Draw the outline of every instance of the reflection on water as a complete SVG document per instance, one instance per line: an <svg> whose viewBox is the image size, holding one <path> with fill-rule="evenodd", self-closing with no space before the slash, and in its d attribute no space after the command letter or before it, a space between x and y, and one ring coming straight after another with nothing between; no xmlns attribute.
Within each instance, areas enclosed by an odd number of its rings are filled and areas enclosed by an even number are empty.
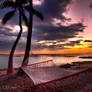
<svg viewBox="0 0 92 92"><path fill-rule="evenodd" d="M76 62L81 61L79 62L84 61L92 61L92 59L87 59L79 58L79 56L72 57L62 56L54 56L44 55L40 55L38 56L30 56L29 60L29 64L35 63L48 60L53 59L54 63L57 65L68 63ZM0 69L2 69L7 68L8 62L8 55L0 55ZM14 56L14 67L19 67L21 64L23 59L23 55L19 55L21 56Z"/></svg>

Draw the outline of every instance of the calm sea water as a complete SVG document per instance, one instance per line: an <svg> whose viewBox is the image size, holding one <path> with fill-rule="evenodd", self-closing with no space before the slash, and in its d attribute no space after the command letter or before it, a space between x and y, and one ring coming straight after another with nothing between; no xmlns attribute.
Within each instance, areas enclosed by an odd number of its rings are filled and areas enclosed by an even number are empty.
<svg viewBox="0 0 92 92"><path fill-rule="evenodd" d="M70 63L80 61L80 62L83 61L92 61L92 59L85 59L79 58L79 56L72 57L62 56L54 56L44 55L41 55L37 56L30 56L29 60L29 64L30 64L34 63L48 60L53 59L53 62L57 65L68 63ZM6 55L0 55L0 69L4 69L7 68L8 64L8 57L10 56ZM14 67L20 67L23 59L23 55L18 55L20 56L14 56Z"/></svg>

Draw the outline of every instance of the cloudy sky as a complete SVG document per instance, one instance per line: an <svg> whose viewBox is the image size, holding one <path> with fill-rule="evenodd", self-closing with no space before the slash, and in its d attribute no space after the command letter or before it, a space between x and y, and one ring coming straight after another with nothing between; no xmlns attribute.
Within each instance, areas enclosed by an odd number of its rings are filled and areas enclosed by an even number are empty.
<svg viewBox="0 0 92 92"><path fill-rule="evenodd" d="M92 2L92 0L33 0L34 8L41 12L42 13L44 17L44 21L43 22L35 16L34 15L33 28L32 39L32 43L31 47L32 53L43 54L54 54L73 53L87 53L92 52L92 12L90 5ZM17 35L19 31L18 20L18 11L17 11L14 17L9 21L8 21L6 25L2 25L0 22L0 51L1 55L3 53L9 53L10 50L13 44L16 39ZM15 52L20 54L24 53L26 43L27 29L25 25L23 23L23 31L22 36ZM0 10L0 21L1 22L3 17L5 14L6 13L12 10L13 9L6 8L8 9ZM27 14L26 11L25 13Z"/></svg>

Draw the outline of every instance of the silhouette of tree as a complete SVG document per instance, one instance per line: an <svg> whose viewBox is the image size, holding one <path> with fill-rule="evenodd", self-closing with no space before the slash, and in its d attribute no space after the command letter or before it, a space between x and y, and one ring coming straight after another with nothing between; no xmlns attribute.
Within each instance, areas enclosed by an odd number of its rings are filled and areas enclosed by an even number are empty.
<svg viewBox="0 0 92 92"><path fill-rule="evenodd" d="M12 8L13 10L5 14L5 15L2 20L2 24L6 24L8 20L10 20L15 14L18 8L19 14L19 21L20 31L15 42L14 43L12 48L10 52L8 65L7 74L10 74L14 72L13 63L13 56L17 45L21 36L22 32L22 19L24 21L27 26L28 26L28 20L24 13L24 8L23 4L27 3L26 0L16 0L15 2L12 0L2 0L4 1L0 2L1 3L0 7L1 9L8 8Z"/></svg>
<svg viewBox="0 0 92 92"><path fill-rule="evenodd" d="M23 66L27 65L29 60L30 50L31 43L32 31L33 19L33 15L35 15L42 20L43 20L43 15L38 11L33 8L32 0L28 0L29 4L29 5L25 7L27 11L28 9L29 13L29 17L28 30L27 41L26 46L25 53L22 65Z"/></svg>

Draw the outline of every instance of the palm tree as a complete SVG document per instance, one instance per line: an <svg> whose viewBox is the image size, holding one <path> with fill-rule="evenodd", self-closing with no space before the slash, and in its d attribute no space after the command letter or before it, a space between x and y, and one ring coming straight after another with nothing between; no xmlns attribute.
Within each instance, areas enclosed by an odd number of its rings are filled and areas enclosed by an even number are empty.
<svg viewBox="0 0 92 92"><path fill-rule="evenodd" d="M32 31L33 17L33 15L35 15L41 19L42 21L43 19L43 17L41 13L33 8L32 0L28 0L29 2L29 6L26 7L26 8L29 12L30 13L29 16L28 31L27 40L26 46L25 53L22 65L23 66L27 65L29 60L30 50L31 43Z"/></svg>
<svg viewBox="0 0 92 92"><path fill-rule="evenodd" d="M15 2L11 0L4 0L1 5L1 9L8 8L12 8L13 10L5 14L5 15L2 20L2 24L6 24L8 20L12 18L15 14L17 9L18 9L19 13L19 21L20 31L15 42L14 43L12 48L10 52L9 59L8 67L7 72L7 74L10 74L14 72L13 65L13 56L17 45L21 36L22 32L22 18L23 20L28 27L28 20L24 13L24 9L23 4L26 3L25 0L16 0Z"/></svg>

